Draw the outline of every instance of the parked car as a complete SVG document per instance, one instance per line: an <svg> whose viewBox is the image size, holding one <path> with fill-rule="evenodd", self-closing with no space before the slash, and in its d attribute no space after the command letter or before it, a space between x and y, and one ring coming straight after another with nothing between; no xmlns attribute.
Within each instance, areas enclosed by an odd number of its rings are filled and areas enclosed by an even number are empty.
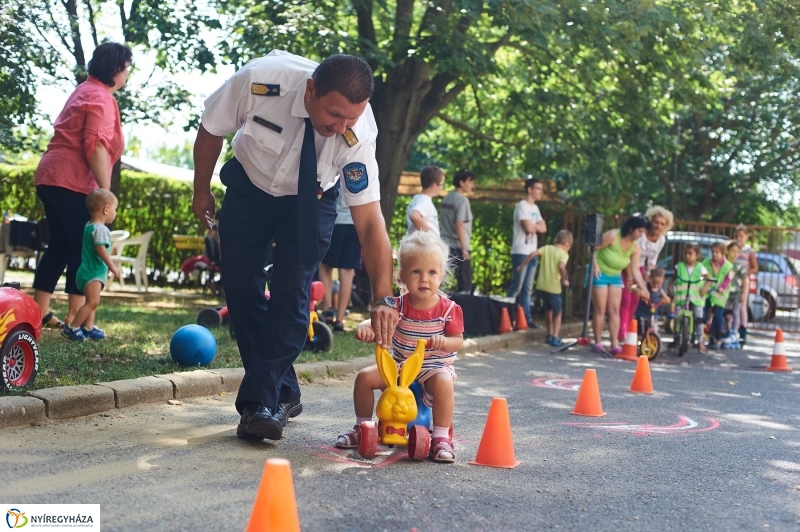
<svg viewBox="0 0 800 532"><path fill-rule="evenodd" d="M669 283L669 289L671 294L675 275L675 268L678 262L683 261L683 247L689 242L697 242L701 248L701 260L711 256L711 246L716 242L726 242L730 240L725 236L716 234L680 231L669 231L666 236L666 243L659 259L658 266L665 269ZM779 298L777 290L759 273L759 277L751 276L750 293L748 300L748 311L751 320L771 320L775 315L778 305Z"/></svg>
<svg viewBox="0 0 800 532"><path fill-rule="evenodd" d="M800 305L800 284L798 280L798 271L792 258L782 253L757 252L758 267L757 284L771 287L776 293L776 300L770 307L784 310L796 310Z"/></svg>

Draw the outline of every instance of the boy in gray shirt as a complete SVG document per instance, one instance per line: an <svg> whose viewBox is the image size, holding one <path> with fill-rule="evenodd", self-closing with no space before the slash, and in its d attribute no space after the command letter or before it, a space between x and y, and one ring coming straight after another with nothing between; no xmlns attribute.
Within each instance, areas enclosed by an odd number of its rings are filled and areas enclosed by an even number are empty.
<svg viewBox="0 0 800 532"><path fill-rule="evenodd" d="M441 202L439 221L441 238L448 245L451 259L454 265L454 275L457 281L456 292L472 293L472 271L470 255L471 248L470 243L473 219L469 199L464 196L474 189L475 175L467 170L461 170L454 175L453 183L456 188L445 197Z"/></svg>

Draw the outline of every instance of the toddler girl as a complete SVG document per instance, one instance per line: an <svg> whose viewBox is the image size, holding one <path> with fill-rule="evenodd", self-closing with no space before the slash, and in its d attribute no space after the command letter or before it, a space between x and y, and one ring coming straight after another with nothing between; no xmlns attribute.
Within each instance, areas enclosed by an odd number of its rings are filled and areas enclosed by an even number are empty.
<svg viewBox="0 0 800 532"><path fill-rule="evenodd" d="M417 231L402 239L398 255L398 284L408 292L396 299L400 319L394 334L392 343L393 359L401 365L415 350L417 339L428 338L423 365L416 379L424 391L424 403L432 408L433 430L429 457L438 462L453 462L455 458L453 443L448 434L454 409L454 382L456 375L453 365L457 352L463 345L463 315L460 307L440 293L439 289L449 271L447 246L433 232ZM377 366L373 365L360 371L356 378L353 392L356 422L354 427L338 437L335 445L340 448L354 448L358 446L359 428L362 422L371 421L374 408L374 390L383 390L385 386ZM356 339L371 344L376 338L369 319L357 327Z"/></svg>

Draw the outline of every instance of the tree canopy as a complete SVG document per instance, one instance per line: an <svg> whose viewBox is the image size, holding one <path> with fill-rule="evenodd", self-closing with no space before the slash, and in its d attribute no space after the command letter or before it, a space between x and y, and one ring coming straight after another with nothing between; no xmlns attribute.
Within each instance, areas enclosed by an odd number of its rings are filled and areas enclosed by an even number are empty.
<svg viewBox="0 0 800 532"><path fill-rule="evenodd" d="M439 162L452 170L469 167L482 179L499 180L531 174L556 180L565 198L579 208L618 214L659 202L673 209L678 217L753 222L776 209L791 206L800 185L799 162L800 5L790 0L419 0L322 0L318 1L208 0L212 12L192 9L177 0L83 0L78 10L77 0L35 1L24 25L54 24L68 49L75 30L49 11L51 4L69 13L72 5L94 36L93 14L109 6L117 8L123 39L155 53L157 67L172 72L212 68L222 60L238 65L278 48L319 60L337 51L365 56L375 72L376 90L371 102L380 131L377 149L384 215L390 220L400 174L410 160L415 166ZM149 119L160 106L175 107L187 99L182 87L173 80L157 92L160 105L126 103L129 119ZM215 46L205 41L209 30L217 30L224 36ZM79 79L78 46L72 46L73 70ZM21 61L36 54L28 47ZM0 84L6 66L0 62Z"/></svg>

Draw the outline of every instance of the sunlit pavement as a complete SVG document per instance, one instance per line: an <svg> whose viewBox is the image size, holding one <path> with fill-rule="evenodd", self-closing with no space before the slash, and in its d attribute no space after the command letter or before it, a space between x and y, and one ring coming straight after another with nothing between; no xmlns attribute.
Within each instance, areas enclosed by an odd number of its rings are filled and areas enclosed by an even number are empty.
<svg viewBox="0 0 800 532"><path fill-rule="evenodd" d="M455 419L457 462L452 465L406 461L402 449L385 449L371 462L331 447L336 435L352 425L352 378L327 380L303 386L304 413L290 423L280 443L248 443L236 440L233 395L187 400L183 405L144 405L95 416L0 432L0 500L4 503L101 503L103 530L241 530L245 527L266 457L284 457L291 461L301 523L305 531L514 530L800 530L800 414L798 410L800 379L796 373L765 373L771 351L771 338L756 337L748 345L752 350L686 356L661 355L651 367L655 395L628 393L635 363L602 360L583 347L553 356L541 346L465 357L459 360ZM492 397L507 397L518 467L507 470L468 465L475 456ZM589 367L596 368L605 417L592 418L570 415L583 373ZM800 358L789 360L800 370ZM799 351L790 341L789 352Z"/></svg>

